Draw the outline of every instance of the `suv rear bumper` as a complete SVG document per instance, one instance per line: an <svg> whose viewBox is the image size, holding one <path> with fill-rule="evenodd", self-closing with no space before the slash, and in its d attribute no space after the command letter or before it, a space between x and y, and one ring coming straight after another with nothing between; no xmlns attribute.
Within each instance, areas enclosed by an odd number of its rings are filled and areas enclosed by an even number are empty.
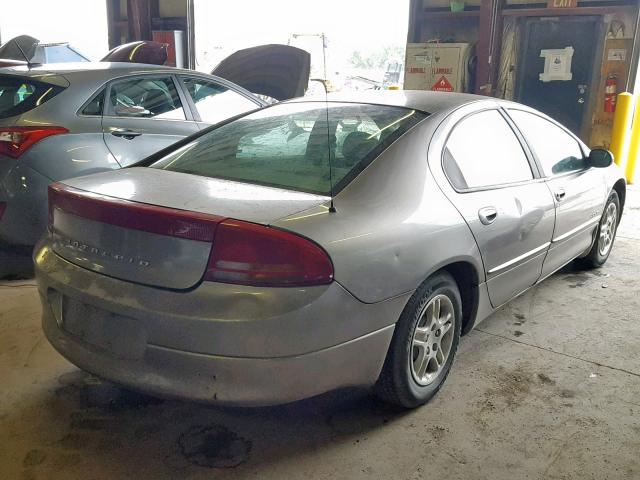
<svg viewBox="0 0 640 480"><path fill-rule="evenodd" d="M6 202L6 209L0 220L0 243L18 246L34 246L46 229L48 208L47 189L52 180L30 168L26 167L15 160L2 157L0 161L0 202Z"/></svg>

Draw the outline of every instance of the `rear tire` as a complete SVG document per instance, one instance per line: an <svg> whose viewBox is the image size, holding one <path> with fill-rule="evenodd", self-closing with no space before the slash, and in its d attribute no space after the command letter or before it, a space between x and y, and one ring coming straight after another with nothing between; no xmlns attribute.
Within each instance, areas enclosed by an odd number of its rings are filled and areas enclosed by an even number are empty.
<svg viewBox="0 0 640 480"><path fill-rule="evenodd" d="M375 392L382 400L406 408L414 408L427 402L439 391L446 379L453 363L461 334L462 312L462 304L459 290L453 277L446 272L438 272L425 281L412 296L397 322L392 341L381 373L375 387Z"/></svg>
<svg viewBox="0 0 640 480"><path fill-rule="evenodd" d="M591 249L585 257L576 260L576 264L579 268L586 269L592 269L601 267L607 261L613 246L617 230L618 222L620 215L620 205L618 195L616 191L612 191L605 205L603 213L597 228L596 237Z"/></svg>

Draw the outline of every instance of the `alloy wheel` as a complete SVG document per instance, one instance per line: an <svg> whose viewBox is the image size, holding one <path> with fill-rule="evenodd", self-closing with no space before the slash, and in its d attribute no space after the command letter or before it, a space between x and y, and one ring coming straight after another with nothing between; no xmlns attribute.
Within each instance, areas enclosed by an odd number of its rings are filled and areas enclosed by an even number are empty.
<svg viewBox="0 0 640 480"><path fill-rule="evenodd" d="M598 240L598 246L599 254L604 257L609 253L615 236L617 221L617 208L615 203L611 202L607 207L600 226L600 232Z"/></svg>
<svg viewBox="0 0 640 480"><path fill-rule="evenodd" d="M413 334L409 361L413 378L419 385L424 386L428 385L434 381L443 369L450 354L454 336L455 316L455 311L451 300L445 295L440 294L431 299L423 309L421 313Z"/></svg>

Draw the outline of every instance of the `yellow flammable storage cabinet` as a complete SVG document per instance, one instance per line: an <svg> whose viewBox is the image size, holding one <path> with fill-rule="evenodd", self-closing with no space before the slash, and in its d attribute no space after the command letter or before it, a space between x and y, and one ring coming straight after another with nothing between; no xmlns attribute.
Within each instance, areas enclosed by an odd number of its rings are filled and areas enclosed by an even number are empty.
<svg viewBox="0 0 640 480"><path fill-rule="evenodd" d="M427 90L451 92L466 92L468 88L469 77L467 68L472 52L472 45L467 43L408 43L406 51L404 90Z"/></svg>

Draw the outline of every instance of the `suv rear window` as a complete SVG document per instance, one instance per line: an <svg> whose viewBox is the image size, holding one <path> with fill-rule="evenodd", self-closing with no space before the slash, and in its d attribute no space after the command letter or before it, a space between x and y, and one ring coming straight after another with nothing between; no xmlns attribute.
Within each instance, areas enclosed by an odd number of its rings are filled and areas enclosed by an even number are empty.
<svg viewBox="0 0 640 480"><path fill-rule="evenodd" d="M0 76L0 119L8 118L14 116L22 114L46 102L65 89L64 88L37 81L27 78L8 76Z"/></svg>
<svg viewBox="0 0 640 480"><path fill-rule="evenodd" d="M218 127L173 152L151 166L157 168L209 177L228 179L325 195L331 194L329 164L329 147L331 152L331 174L335 192L340 191L384 150L413 126L426 117L424 113L404 108L364 104L336 103L306 102L300 103L280 104L255 112Z"/></svg>

